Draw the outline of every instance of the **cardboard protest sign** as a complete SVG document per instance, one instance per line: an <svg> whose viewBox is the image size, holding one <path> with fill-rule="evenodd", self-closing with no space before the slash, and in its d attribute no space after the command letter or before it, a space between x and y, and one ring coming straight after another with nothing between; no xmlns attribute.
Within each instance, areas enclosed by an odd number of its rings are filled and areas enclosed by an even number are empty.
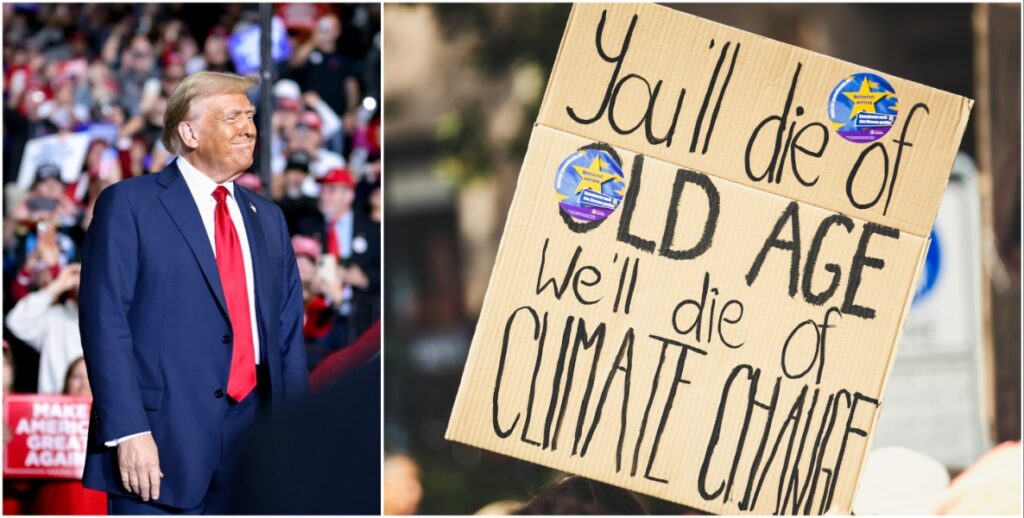
<svg viewBox="0 0 1024 518"><path fill-rule="evenodd" d="M884 387L935 216L972 101L917 84L653 5L586 5L573 8L529 145L447 432L447 438L716 513L823 513L832 508L848 512L883 399Z"/></svg>
<svg viewBox="0 0 1024 518"><path fill-rule="evenodd" d="M77 181L81 174L91 138L90 134L85 132L50 135L32 139L27 142L24 151L18 174L17 185L23 192L30 190L35 180L37 167L46 163L55 164L61 168L61 178L66 185Z"/></svg>
<svg viewBox="0 0 1024 518"><path fill-rule="evenodd" d="M29 394L4 396L4 416L5 436L10 432L10 441L5 445L3 471L4 477L71 479L80 479L84 468L91 403L91 398L87 397Z"/></svg>
<svg viewBox="0 0 1024 518"><path fill-rule="evenodd" d="M314 4L287 3L283 4L278 4L275 9L276 15L280 17L288 30L303 30L307 31L312 30L315 26L317 21L325 11L322 5Z"/></svg>

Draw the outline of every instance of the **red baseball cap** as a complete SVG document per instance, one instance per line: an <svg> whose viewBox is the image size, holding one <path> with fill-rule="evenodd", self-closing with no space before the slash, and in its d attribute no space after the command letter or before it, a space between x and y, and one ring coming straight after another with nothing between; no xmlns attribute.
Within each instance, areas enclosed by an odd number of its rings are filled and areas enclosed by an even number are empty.
<svg viewBox="0 0 1024 518"><path fill-rule="evenodd" d="M312 111L307 111L302 114L298 125L306 126L315 130L320 131L322 124L321 118L316 112Z"/></svg>
<svg viewBox="0 0 1024 518"><path fill-rule="evenodd" d="M325 175L318 179L318 182L322 184L341 184L345 185L350 189L354 188L355 184L351 174L346 168L334 168L327 172Z"/></svg>
<svg viewBox="0 0 1024 518"><path fill-rule="evenodd" d="M215 36L225 38L229 35L228 29L223 25L217 25L211 29L206 37Z"/></svg>
<svg viewBox="0 0 1024 518"><path fill-rule="evenodd" d="M285 110L296 111L300 110L301 106L298 100L288 98L279 98L277 101L277 107Z"/></svg>
<svg viewBox="0 0 1024 518"><path fill-rule="evenodd" d="M315 261L319 258L321 251L320 243L314 239L303 235L295 235L292 239L292 244L294 252L296 256L305 255L309 257Z"/></svg>
<svg viewBox="0 0 1024 518"><path fill-rule="evenodd" d="M262 181L258 176L251 172L246 172L236 179L235 183L258 193L262 193L263 191Z"/></svg>
<svg viewBox="0 0 1024 518"><path fill-rule="evenodd" d="M168 67L172 65L184 65L185 61L183 55L178 52L167 52L163 57L163 66Z"/></svg>

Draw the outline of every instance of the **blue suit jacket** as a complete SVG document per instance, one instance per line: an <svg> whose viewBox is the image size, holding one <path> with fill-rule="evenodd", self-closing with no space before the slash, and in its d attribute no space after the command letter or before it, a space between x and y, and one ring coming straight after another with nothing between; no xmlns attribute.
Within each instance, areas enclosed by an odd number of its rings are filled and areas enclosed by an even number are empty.
<svg viewBox="0 0 1024 518"><path fill-rule="evenodd" d="M80 295L82 343L94 398L84 485L112 493L125 495L117 466L116 448L104 447L105 442L147 430L152 431L158 450L163 477L159 503L179 507L194 507L204 497L221 453L221 431L230 400L224 396L231 359L231 328L214 254L197 206L175 162L160 173L121 181L105 189L97 200L83 250ZM304 397L307 386L307 369L302 332L303 304L298 268L283 215L275 204L236 185L234 192L244 220L251 251L262 364L269 369L271 406L275 411Z"/></svg>

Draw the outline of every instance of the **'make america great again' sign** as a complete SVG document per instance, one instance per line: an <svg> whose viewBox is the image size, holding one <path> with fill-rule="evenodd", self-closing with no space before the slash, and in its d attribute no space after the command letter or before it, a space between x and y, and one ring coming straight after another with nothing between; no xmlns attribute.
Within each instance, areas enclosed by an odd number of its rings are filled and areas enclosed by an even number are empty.
<svg viewBox="0 0 1024 518"><path fill-rule="evenodd" d="M5 441L10 438L4 449L4 467L3 472L5 477L32 478L81 479L84 466L91 404L91 398L54 395L23 394L4 396Z"/></svg>

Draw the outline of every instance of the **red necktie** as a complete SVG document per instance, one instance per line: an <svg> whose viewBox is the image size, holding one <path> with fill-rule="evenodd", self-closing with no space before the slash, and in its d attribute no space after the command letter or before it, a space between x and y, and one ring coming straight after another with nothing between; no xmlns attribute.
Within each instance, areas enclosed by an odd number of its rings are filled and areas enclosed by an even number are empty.
<svg viewBox="0 0 1024 518"><path fill-rule="evenodd" d="M215 216L215 228L216 260L233 332L233 343L231 364L227 388L228 395L236 401L242 401L256 385L256 373L253 341L246 279L243 254L235 227L232 221L226 201L228 190L223 186L218 186L212 194L216 201Z"/></svg>
<svg viewBox="0 0 1024 518"><path fill-rule="evenodd" d="M327 235L327 253L332 255L336 258L341 259L342 257L338 241L336 226L337 220L332 222L328 222Z"/></svg>

